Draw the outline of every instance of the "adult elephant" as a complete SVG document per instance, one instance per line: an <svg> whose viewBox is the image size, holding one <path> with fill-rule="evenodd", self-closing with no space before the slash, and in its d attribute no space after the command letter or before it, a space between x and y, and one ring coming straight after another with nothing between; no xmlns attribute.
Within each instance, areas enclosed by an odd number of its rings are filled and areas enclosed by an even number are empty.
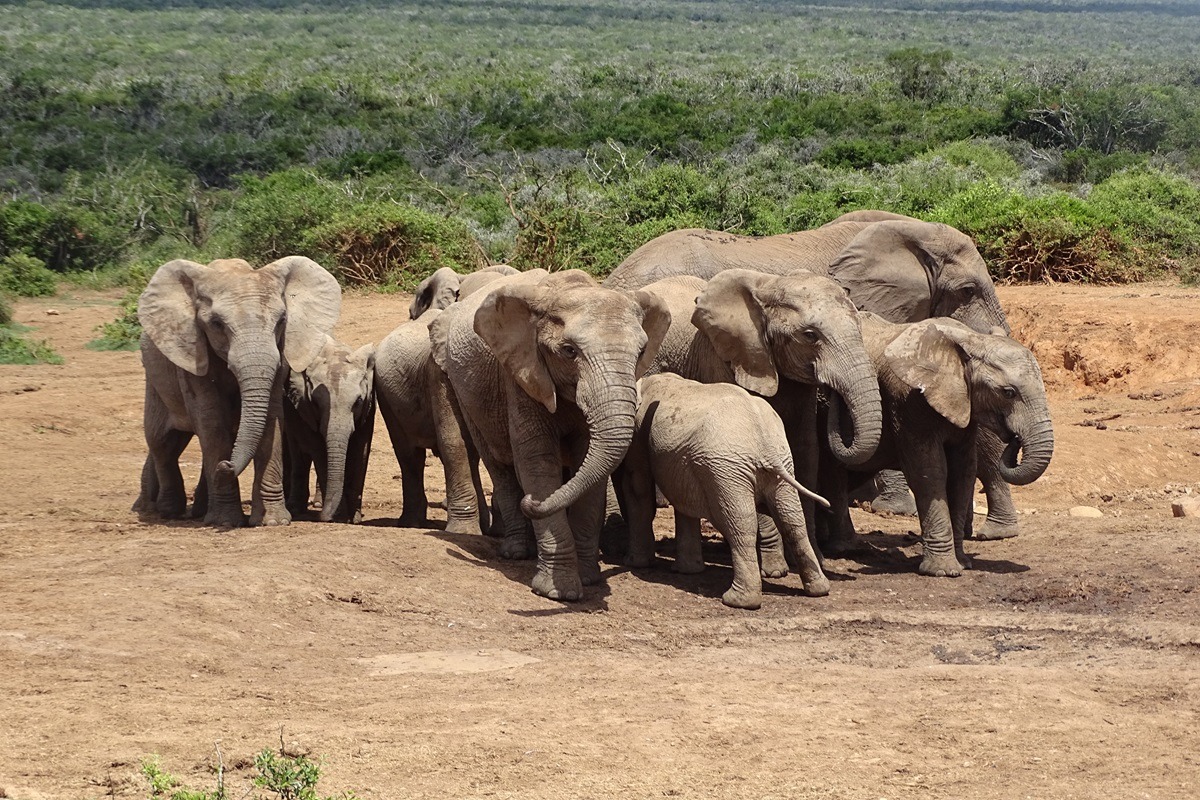
<svg viewBox="0 0 1200 800"><path fill-rule="evenodd" d="M493 505L505 534L499 549L503 557L520 558L531 554L524 516L531 518L538 565L531 585L535 593L554 599L579 600L583 585L599 582L598 541L607 480L620 463L632 439L637 401L636 382L652 361L671 320L660 299L646 292L623 293L601 288L590 276L577 270L549 274L540 270L495 280L489 288L447 308L429 327L434 359L447 373L469 430L493 481ZM574 473L564 482L564 468Z"/></svg>
<svg viewBox="0 0 1200 800"><path fill-rule="evenodd" d="M410 319L415 320L431 309L443 309L460 299L464 299L499 277L518 274L518 270L508 265L495 264L465 275L461 275L448 266L440 268L426 278L417 286L409 311Z"/></svg>
<svg viewBox="0 0 1200 800"><path fill-rule="evenodd" d="M659 237L638 248L605 280L605 286L623 289L638 288L666 276L686 274L707 279L726 269L743 268L779 275L802 269L831 277L844 287L856 306L895 323L914 322L937 316L955 319L982 333L1011 332L986 266L970 237L952 227L878 210L851 211L819 229L758 238L698 229L679 230ZM1003 446L985 431L980 442L979 471L989 503L988 520L973 534L978 538L994 539L1017 535L1017 519L1010 492L995 466ZM887 510L915 512L899 473L885 474L883 499L877 505Z"/></svg>
<svg viewBox="0 0 1200 800"><path fill-rule="evenodd" d="M149 453L135 510L155 510L164 517L183 516L187 500L177 460L194 434L200 441L205 486L204 517L205 523L226 529L244 524L238 477L253 458L255 465L250 524L288 524L291 518L283 498L281 440L278 431L286 369L304 371L318 355L340 314L341 292L336 280L316 262L294 255L257 269L241 259L218 260L206 265L184 260L169 261L157 270L139 299L138 315L143 328L141 348L146 377L144 424Z"/></svg>

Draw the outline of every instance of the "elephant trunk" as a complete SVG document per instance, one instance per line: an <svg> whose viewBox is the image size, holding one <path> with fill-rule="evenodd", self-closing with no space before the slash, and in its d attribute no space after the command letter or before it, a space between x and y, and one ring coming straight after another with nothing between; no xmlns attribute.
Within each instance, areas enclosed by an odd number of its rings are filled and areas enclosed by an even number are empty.
<svg viewBox="0 0 1200 800"><path fill-rule="evenodd" d="M218 463L218 471L237 477L244 471L257 452L268 423L280 362L277 352L274 360L264 359L259 355L255 357L239 358L235 352L230 352L229 364L238 382L241 402L237 433L230 460Z"/></svg>
<svg viewBox="0 0 1200 800"><path fill-rule="evenodd" d="M847 356L839 360L843 363L829 370L824 382L834 390L830 400L826 434L831 451L840 462L852 466L864 463L874 455L882 437L882 408L877 378L869 359L864 352L860 357ZM848 437L843 435L841 409L843 403L849 412L850 429Z"/></svg>
<svg viewBox="0 0 1200 800"><path fill-rule="evenodd" d="M1047 415L1044 420L1040 420L1014 436L1003 451L997 470L1005 481L1014 485L1025 485L1031 483L1040 477L1049 465L1054 447L1054 440L1052 426ZM1018 462L1018 451L1022 456Z"/></svg>
<svg viewBox="0 0 1200 800"><path fill-rule="evenodd" d="M354 429L353 421L347 414L345 419L330 419L325 435L326 453L326 476L321 510L319 516L320 521L326 522L332 521L342 504L345 487L346 462L350 438Z"/></svg>
<svg viewBox="0 0 1200 800"><path fill-rule="evenodd" d="M548 497L538 502L529 494L522 499L521 508L524 514L531 519L543 519L568 508L587 492L602 484L621 463L633 438L637 400L632 358L629 363L594 369L592 382L599 390L591 397L584 396L582 380L579 386L579 405L586 419L589 436L588 449L578 469L570 479Z"/></svg>

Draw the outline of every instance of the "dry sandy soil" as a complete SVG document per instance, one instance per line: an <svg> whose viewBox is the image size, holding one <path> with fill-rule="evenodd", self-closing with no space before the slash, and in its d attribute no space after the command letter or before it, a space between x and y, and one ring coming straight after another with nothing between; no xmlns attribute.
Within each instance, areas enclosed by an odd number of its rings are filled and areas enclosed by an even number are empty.
<svg viewBox="0 0 1200 800"><path fill-rule="evenodd" d="M732 575L719 541L707 542L710 567L703 576L675 576L665 540L659 569L631 572L614 563L581 603L563 605L536 597L526 588L533 565L498 560L492 539L394 527L400 508L398 469L380 422L361 527L312 523L220 533L190 523L152 524L130 513L144 452L140 418L143 387L138 355L84 350L95 325L112 318L117 294L81 293L18 305L18 318L65 355L65 366L0 367L0 481L6 498L0 536L0 798L146 797L137 765L150 754L194 786L212 787L216 747L240 798L256 751L279 745L323 759L322 792L354 791L362 798L562 797L799 798L1176 798L1200 796L1200 520L1171 518L1171 499L1200 491L1200 292L1167 284L1110 288L1014 287L1001 290L1018 336L1037 349L1051 391L1058 448L1045 478L1015 492L1024 532L1012 541L968 543L978 569L956 580L918 577L915 521L853 512L874 553L828 563L834 590L826 599L805 598L795 577L770 581L761 612L734 611L719 603ZM346 299L341 339L376 342L406 315L407 297L351 296ZM1102 509L1099 520L1069 517L1066 510L1081 503ZM430 460L430 499L440 500L440 467ZM197 473L198 450L184 454L185 476Z"/></svg>

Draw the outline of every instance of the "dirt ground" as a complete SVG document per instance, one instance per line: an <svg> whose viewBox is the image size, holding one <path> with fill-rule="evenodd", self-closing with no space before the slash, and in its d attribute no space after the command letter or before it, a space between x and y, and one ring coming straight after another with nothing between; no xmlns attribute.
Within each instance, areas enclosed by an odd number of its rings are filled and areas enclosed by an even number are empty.
<svg viewBox="0 0 1200 800"><path fill-rule="evenodd" d="M1200 492L1200 291L1158 284L1107 288L1043 286L1001 289L1017 335L1037 350L1051 394L1058 449L1043 480L1014 491L1024 533L1011 541L968 543L978 568L955 580L916 576L915 521L854 512L856 525L877 548L859 560L830 560L831 596L806 599L795 577L769 581L760 612L728 610L718 600L732 574L718 541L705 544L711 567L700 576L675 576L666 540L658 569L632 572L612 563L582 603L563 605L530 594L531 562L501 562L492 539L394 527L401 508L398 469L380 420L361 526L310 523L221 533L189 523L148 524L130 513L144 452L140 422L143 386L138 354L87 351L94 326L113 317L118 294L81 292L19 304L17 316L67 358L64 366L0 367L0 479L5 501L0 534L0 798L146 797L137 765L151 754L193 786L213 787L217 751L240 798L256 751L280 744L323 760L322 793L352 790L361 798L1176 798L1200 796L1200 520L1172 518L1171 500ZM407 297L348 296L339 334L349 342L378 341L406 316ZM429 461L430 499L442 500L440 465ZM1068 517L1075 505L1097 506L1101 519ZM194 445L184 456L185 476L195 476L200 461ZM667 536L669 511L657 523Z"/></svg>

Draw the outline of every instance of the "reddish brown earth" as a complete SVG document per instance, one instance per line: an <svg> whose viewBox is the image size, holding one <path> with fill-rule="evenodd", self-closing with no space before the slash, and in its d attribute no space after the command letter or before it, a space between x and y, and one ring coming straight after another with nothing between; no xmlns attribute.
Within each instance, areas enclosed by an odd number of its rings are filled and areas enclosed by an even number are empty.
<svg viewBox="0 0 1200 800"><path fill-rule="evenodd" d="M1001 290L1018 336L1036 348L1051 392L1058 449L1042 481L1014 491L1024 532L1012 541L968 543L979 568L956 580L918 577L913 520L853 514L878 551L859 560L829 561L833 590L827 599L804 598L794 577L770 581L761 612L734 611L718 601L732 574L718 541L708 543L711 566L703 576L675 576L665 542L661 569L632 573L613 563L583 602L562 606L529 593L530 563L501 562L490 539L395 527L401 490L380 421L362 526L308 524L220 533L192 524L148 524L129 512L144 454L141 427L142 376L137 354L86 351L94 326L113 317L116 294L81 293L18 305L18 318L65 355L65 366L0 367L0 480L5 500L0 537L0 798L146 797L137 764L151 754L194 786L212 787L216 747L241 798L254 752L280 742L323 759L322 792L354 791L362 798L520 797L841 798L1176 798L1200 796L1200 520L1171 518L1171 499L1200 491L1200 292L1167 284L1114 288L1018 287ZM377 341L405 316L406 297L349 296L340 335L350 342ZM1069 518L1066 509L1083 503L1102 509L1101 519ZM430 461L431 498L440 501L441 469ZM185 475L196 474L198 450L184 454Z"/></svg>

